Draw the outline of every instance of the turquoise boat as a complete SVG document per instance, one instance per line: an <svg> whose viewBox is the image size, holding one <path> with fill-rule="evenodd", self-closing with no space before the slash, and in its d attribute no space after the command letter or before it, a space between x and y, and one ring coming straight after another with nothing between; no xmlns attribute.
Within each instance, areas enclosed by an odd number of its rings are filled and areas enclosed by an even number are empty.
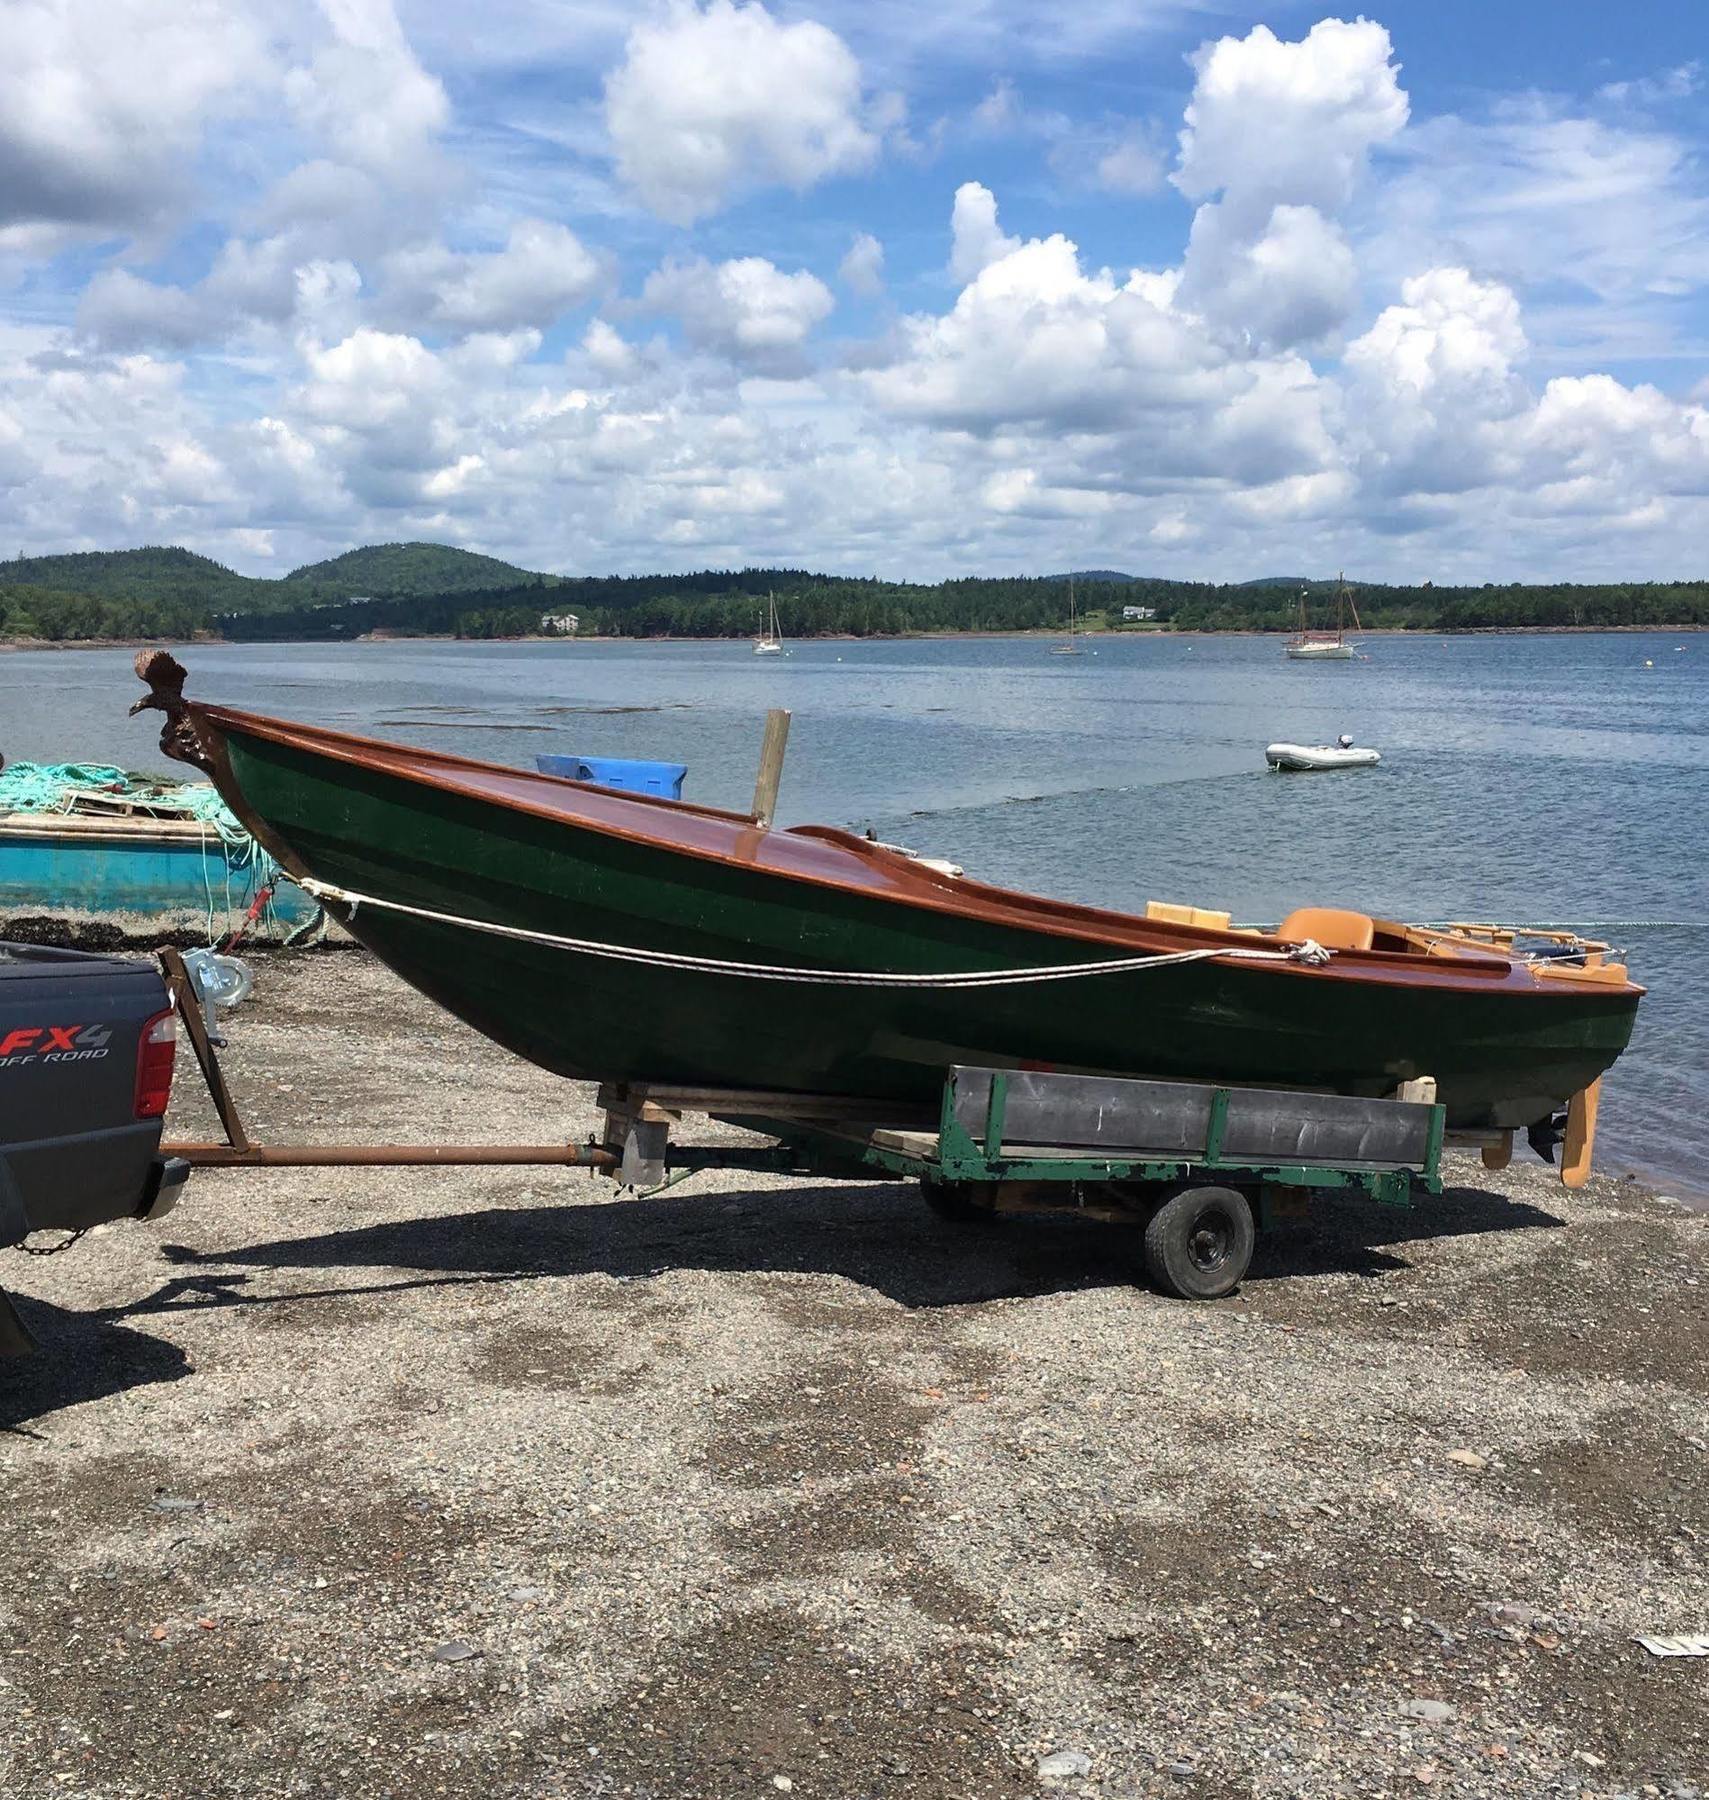
<svg viewBox="0 0 1709 1800"><path fill-rule="evenodd" d="M13 765L0 771L0 924L23 918L117 925L130 936L191 929L216 940L244 924L259 895L265 895L247 934L279 937L312 923L319 908L229 815L206 784L172 783L102 767Z"/></svg>

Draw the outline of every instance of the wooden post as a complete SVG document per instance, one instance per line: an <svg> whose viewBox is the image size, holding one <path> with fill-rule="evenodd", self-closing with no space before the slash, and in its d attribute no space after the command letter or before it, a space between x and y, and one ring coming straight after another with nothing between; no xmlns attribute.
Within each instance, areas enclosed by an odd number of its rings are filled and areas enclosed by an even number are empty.
<svg viewBox="0 0 1709 1800"><path fill-rule="evenodd" d="M790 710L775 708L768 711L751 815L757 825L768 828L774 819L791 717Z"/></svg>

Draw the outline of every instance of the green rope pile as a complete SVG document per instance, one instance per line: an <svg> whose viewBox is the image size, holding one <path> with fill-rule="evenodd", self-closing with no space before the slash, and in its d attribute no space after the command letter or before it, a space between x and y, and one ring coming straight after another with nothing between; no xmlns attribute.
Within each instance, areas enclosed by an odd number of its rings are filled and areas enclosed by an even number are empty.
<svg viewBox="0 0 1709 1800"><path fill-rule="evenodd" d="M20 761L0 768L0 812L63 812L71 810L77 791L90 789L121 793L139 791L144 779L112 766L80 763L46 765Z"/></svg>
<svg viewBox="0 0 1709 1800"><path fill-rule="evenodd" d="M0 812L68 812L74 810L80 794L92 792L137 798L157 808L211 819L216 813L232 819L213 786L139 773L114 766L89 763L43 764L17 761L0 767Z"/></svg>

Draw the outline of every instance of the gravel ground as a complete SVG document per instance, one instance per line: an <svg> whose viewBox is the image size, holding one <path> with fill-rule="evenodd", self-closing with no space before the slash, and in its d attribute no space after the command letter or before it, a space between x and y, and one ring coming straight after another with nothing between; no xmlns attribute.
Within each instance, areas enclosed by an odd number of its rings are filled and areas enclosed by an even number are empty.
<svg viewBox="0 0 1709 1800"><path fill-rule="evenodd" d="M188 1800L194 1796L821 1797L1095 1795L1692 1794L1709 1771L1709 1661L1651 1659L1631 1635L1709 1630L1709 1329L1704 1220L1625 1180L1566 1194L1534 1167L1493 1176L1462 1162L1455 1191L1409 1215L1347 1202L1266 1238L1238 1297L1196 1308L1133 1285L1128 1231L1054 1218L962 1229L936 1222L909 1188L706 1175L656 1198L619 1202L597 1177L531 1168L201 1173L163 1223L110 1226L62 1259L10 1259L3 1275L46 1353L0 1370L0 1480L10 1525L0 1552L0 1793ZM507 1058L349 951L262 962L257 997L233 1023L228 1065L253 1127L268 1136L529 1140L590 1130L593 1095ZM187 1078L178 1130L206 1133Z"/></svg>

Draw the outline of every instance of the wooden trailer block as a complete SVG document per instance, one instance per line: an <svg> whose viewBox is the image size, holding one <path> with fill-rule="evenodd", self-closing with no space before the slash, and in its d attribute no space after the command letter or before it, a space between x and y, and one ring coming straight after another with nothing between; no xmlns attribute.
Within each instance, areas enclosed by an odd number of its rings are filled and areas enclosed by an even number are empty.
<svg viewBox="0 0 1709 1800"><path fill-rule="evenodd" d="M1483 1165L1487 1170L1498 1171L1507 1168L1512 1159L1513 1132L1508 1130L1498 1134L1497 1140L1483 1145L1480 1154Z"/></svg>
<svg viewBox="0 0 1709 1800"><path fill-rule="evenodd" d="M1597 1123L1601 1077L1573 1096L1569 1103L1563 1144L1560 1176L1563 1186L1575 1189L1583 1186L1589 1178Z"/></svg>

